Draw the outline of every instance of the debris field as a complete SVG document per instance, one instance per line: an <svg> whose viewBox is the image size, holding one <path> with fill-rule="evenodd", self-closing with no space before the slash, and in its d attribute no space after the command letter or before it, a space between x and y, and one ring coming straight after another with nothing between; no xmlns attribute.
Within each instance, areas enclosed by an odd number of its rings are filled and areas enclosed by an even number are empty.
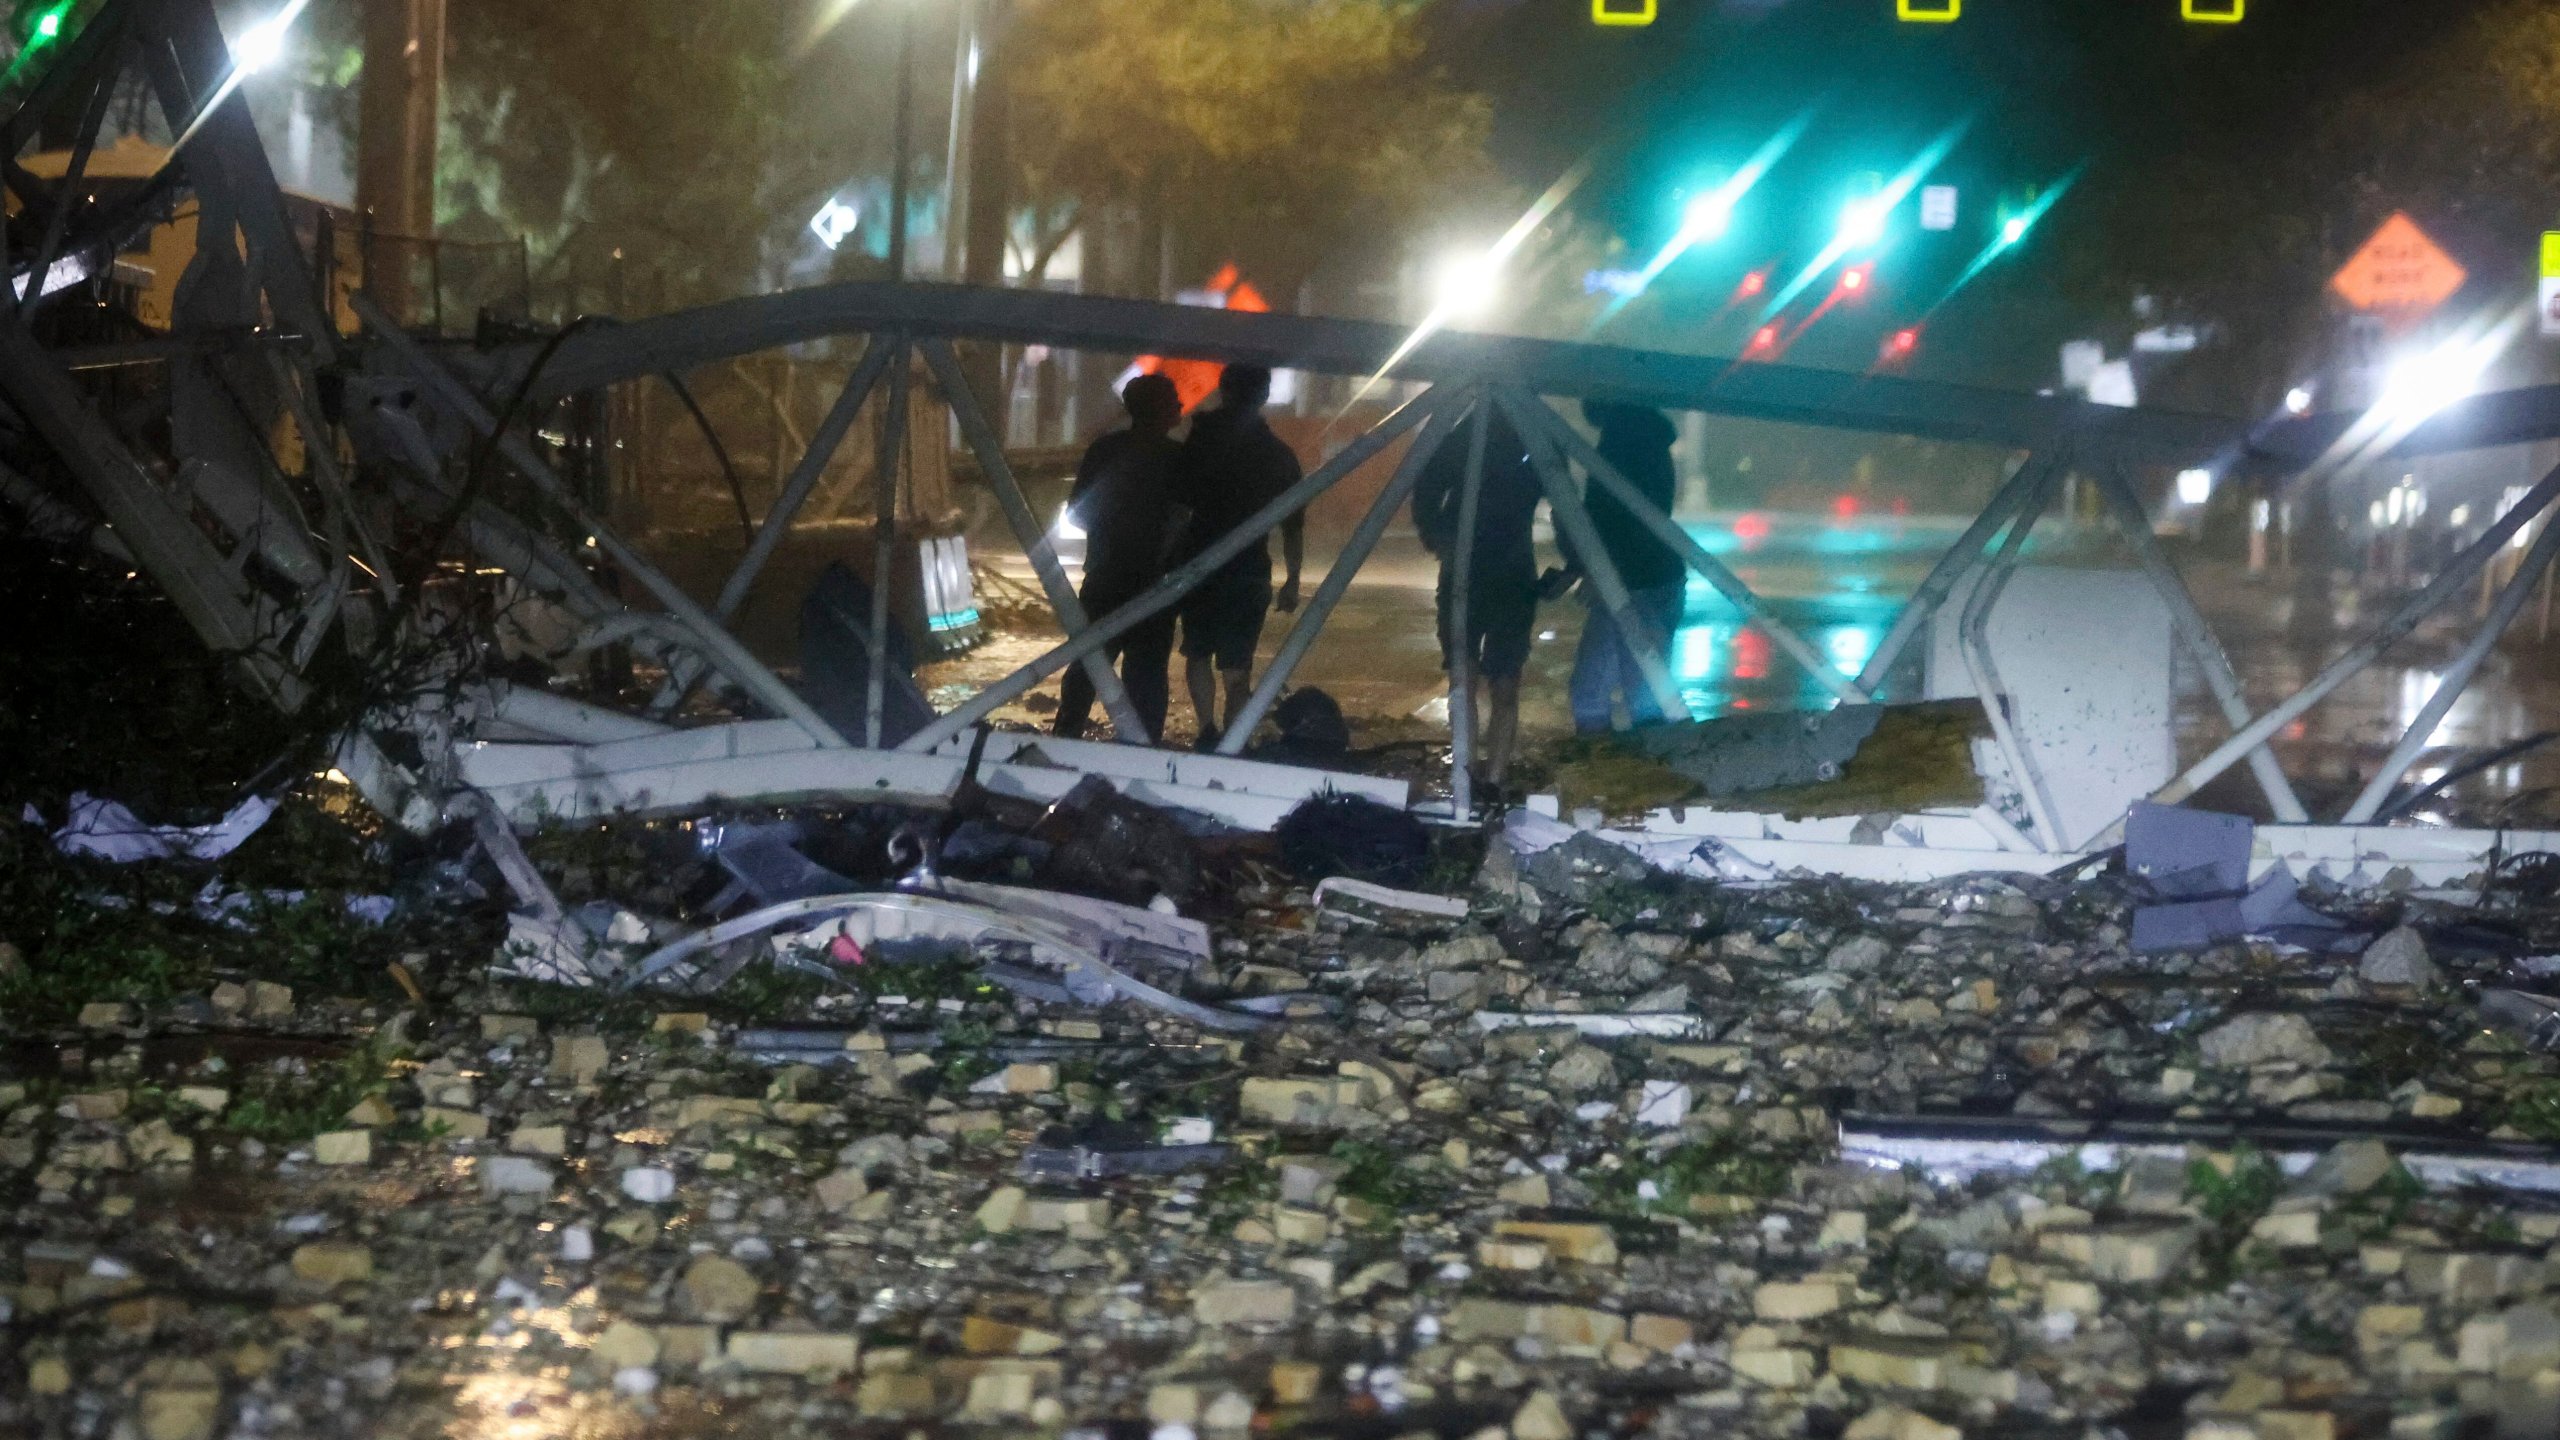
<svg viewBox="0 0 2560 1440"><path fill-rule="evenodd" d="M1994 875L1908 888L1806 880L1748 889L1664 876L1585 836L1532 857L1447 834L1434 842L1437 897L1309 883L1257 849L1215 851L1207 959L1162 983L1238 1022L1214 1027L1126 997L1042 997L989 982L1000 958L966 945L793 966L769 936L687 990L543 985L495 974L493 904L457 866L368 942L338 894L151 922L230 936L212 963L146 985L47 965L51 933L22 933L0 963L0 1433L115 1436L889 1434L975 1429L1174 1440L1257 1432L1568 1440L1577 1435L2181 1435L2200 1440L2551 1433L2559 1401L2559 1077L2528 1002L2549 920L2531 895L2314 897L2378 940L2334 955L2249 943L2157 956L2128 951L2135 882ZM530 848L562 895L672 896L644 829L636 848L598 831ZM150 915L132 887L180 892L230 863L115 866L43 855L43 831L19 826L16 858L67 877L61 903ZM343 981L265 979L261 958L348 942L388 957ZM397 951L421 933L470 938L450 955Z"/></svg>

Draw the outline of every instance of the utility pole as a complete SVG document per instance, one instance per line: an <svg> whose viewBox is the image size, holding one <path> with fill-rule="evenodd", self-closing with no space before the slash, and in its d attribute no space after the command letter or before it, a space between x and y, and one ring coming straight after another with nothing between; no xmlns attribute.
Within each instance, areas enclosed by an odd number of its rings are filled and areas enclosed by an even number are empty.
<svg viewBox="0 0 2560 1440"><path fill-rule="evenodd" d="M409 243L433 236L434 186L445 31L445 0L363 0L363 65L356 172L357 204L369 244L364 257L366 287L391 316L411 320L414 301ZM376 236L394 237L386 246Z"/></svg>
<svg viewBox="0 0 2560 1440"><path fill-rule="evenodd" d="M1010 0L977 0L972 12L974 45L978 56L977 73L972 88L967 154L969 169L967 184L965 265L960 275L969 285L1002 286L1009 214L1010 124L1010 86L1005 67L994 61L1006 27Z"/></svg>
<svg viewBox="0 0 2560 1440"><path fill-rule="evenodd" d="M969 149L971 108L977 69L976 0L956 0L957 29L944 176L943 241L941 275L947 281L958 281L964 276L963 259L967 230Z"/></svg>
<svg viewBox="0 0 2560 1440"><path fill-rule="evenodd" d="M1010 126L1010 84L1008 68L1001 63L1011 0L975 0L970 17L977 62L970 100L968 128L964 260L957 277L972 286L1000 287L1004 284L1009 212ZM1002 346L980 341L959 348L963 372L1002 432L1010 411L1003 385Z"/></svg>
<svg viewBox="0 0 2560 1440"><path fill-rule="evenodd" d="M890 222L887 263L892 281L903 282L907 277L908 201L913 139L915 10L919 0L900 0L897 63L896 106L893 127L893 165L890 190Z"/></svg>

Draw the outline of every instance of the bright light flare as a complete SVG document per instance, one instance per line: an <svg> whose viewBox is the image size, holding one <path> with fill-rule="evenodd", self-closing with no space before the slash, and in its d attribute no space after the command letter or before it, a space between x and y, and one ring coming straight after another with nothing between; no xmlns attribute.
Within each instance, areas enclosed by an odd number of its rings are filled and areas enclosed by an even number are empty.
<svg viewBox="0 0 2560 1440"><path fill-rule="evenodd" d="M35 23L28 40L0 73L0 86L6 86L40 52L60 38L64 28L65 14L70 7L71 0L64 0L40 16Z"/></svg>
<svg viewBox="0 0 2560 1440"><path fill-rule="evenodd" d="M1875 195L1861 198L1844 210L1841 231L1805 268L1763 307L1762 319L1775 317L1834 265L1856 249L1870 248L1882 239L1881 223L1937 168L1972 125L1970 116L1949 126ZM1878 227L1874 241L1859 243L1854 236L1863 232L1869 219Z"/></svg>
<svg viewBox="0 0 2560 1440"><path fill-rule="evenodd" d="M1885 236L1892 205L1881 195L1852 199L1843 207L1837 243L1841 248L1852 250L1870 249L1881 243Z"/></svg>
<svg viewBox="0 0 2560 1440"><path fill-rule="evenodd" d="M1775 348L1779 341L1781 333L1779 325L1772 323L1760 326L1754 333L1749 345L1747 353L1765 353Z"/></svg>
<svg viewBox="0 0 2560 1440"><path fill-rule="evenodd" d="M297 5L244 31L231 47L235 67L242 74L256 74L272 66L283 57L288 27L301 7Z"/></svg>
<svg viewBox="0 0 2560 1440"><path fill-rule="evenodd" d="M1498 295L1502 256L1491 250L1483 252L1460 252L1444 257L1436 267L1433 285L1435 313L1447 319L1476 320L1488 313Z"/></svg>
<svg viewBox="0 0 2560 1440"><path fill-rule="evenodd" d="M160 164L165 166L181 152L209 118L235 93L249 75L281 58L289 29L309 5L310 0L289 0L279 12L244 31L230 47L233 62L229 73L207 98L172 143Z"/></svg>
<svg viewBox="0 0 2560 1440"><path fill-rule="evenodd" d="M2041 191L2027 210L2007 218L1992 241L1981 250L1940 297L1923 313L1932 315L1951 300L1985 269L2003 254L2017 245L2034 225L2070 190L2087 166L2083 161L2054 185Z"/></svg>
<svg viewBox="0 0 2560 1440"><path fill-rule="evenodd" d="M2390 367L2376 412L2395 423L2414 425L2473 393L2480 378L2505 347L2507 336L2495 332L2472 340L2447 342L2429 351L2402 357Z"/></svg>
<svg viewBox="0 0 2560 1440"><path fill-rule="evenodd" d="M1764 270L1755 270L1745 274L1737 286L1736 295L1743 298L1756 297L1765 291L1768 273Z"/></svg>
<svg viewBox="0 0 2560 1440"><path fill-rule="evenodd" d="M1693 199L1685 209L1681 233L1691 244L1719 240L1729 232L1733 218L1736 197L1729 195L1721 188Z"/></svg>
<svg viewBox="0 0 2560 1440"><path fill-rule="evenodd" d="M1593 156L1586 155L1547 189L1486 252L1483 260L1495 274L1579 187L1592 168ZM1376 371L1366 378L1328 422L1324 435L1329 436L1332 429L1417 347L1445 325L1450 317L1436 306L1400 343Z"/></svg>
<svg viewBox="0 0 2560 1440"><path fill-rule="evenodd" d="M2497 312L2478 314L2463 321L2450 337L2428 350L2405 353L2385 371L2385 381L2376 400L2301 474L2296 484L2317 483L2389 451L2435 414L2473 392L2492 363L2535 321L2535 307L2528 302Z"/></svg>
<svg viewBox="0 0 2560 1440"><path fill-rule="evenodd" d="M2315 398L2311 389L2306 386L2295 386L2289 390L2284 399L2284 407L2288 413L2298 416L2309 413Z"/></svg>
<svg viewBox="0 0 2560 1440"><path fill-rule="evenodd" d="M1728 233L1740 202L1799 139L1815 113L1810 109L1798 115L1754 152L1738 171L1722 183L1691 200L1684 212L1682 227L1636 276L1633 283L1589 322L1584 334L1596 334L1684 253L1697 244L1714 242Z"/></svg>
<svg viewBox="0 0 2560 1440"><path fill-rule="evenodd" d="M2192 506L2204 505L2210 498L2216 481L2213 472L2204 468L2188 468L2180 471L2176 478L2176 495L2181 503Z"/></svg>
<svg viewBox="0 0 2560 1440"><path fill-rule="evenodd" d="M1846 268L1841 274L1837 283L1840 290L1844 295L1855 296L1863 293L1869 286L1872 276L1872 262Z"/></svg>

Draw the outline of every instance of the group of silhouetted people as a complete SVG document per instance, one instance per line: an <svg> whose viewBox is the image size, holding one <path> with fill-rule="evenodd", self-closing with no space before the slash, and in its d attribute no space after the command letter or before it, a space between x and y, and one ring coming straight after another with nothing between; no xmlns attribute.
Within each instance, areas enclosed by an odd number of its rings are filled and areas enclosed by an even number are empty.
<svg viewBox="0 0 2560 1440"><path fill-rule="evenodd" d="M1272 377L1263 367L1229 365L1220 376L1217 405L1193 415L1187 439L1174 439L1184 408L1172 379L1152 373L1135 377L1122 392L1131 423L1092 442L1079 465L1069 507L1088 537L1081 600L1096 621L1144 593L1300 482L1300 463L1262 416ZM1536 510L1547 493L1523 439L1506 417L1480 404L1442 439L1417 482L1411 509L1421 541L1441 561L1436 608L1444 668L1454 664L1458 535L1476 426L1484 426L1482 473L1466 570L1464 655L1490 709L1480 726L1482 775L1498 785L1516 752L1520 689L1540 606L1587 579L1587 562L1559 537L1567 565L1541 574L1533 545ZM1205 575L1178 606L1133 627L1105 647L1152 742L1161 740L1169 708L1169 667L1177 626L1202 749L1213 748L1251 694L1253 662L1267 615L1297 608L1303 561L1303 515L1294 512L1279 525L1286 576L1275 592L1267 537L1259 537ZM1684 557L1604 485L1593 483L1585 501L1594 534L1630 596L1631 637L1595 599L1585 622L1569 687L1577 730L1609 730L1621 699L1630 725L1665 719L1639 669L1635 646L1662 647L1679 622L1687 566ZM1674 501L1673 425L1657 410L1586 401L1584 415L1599 432L1597 452L1643 499L1667 516ZM1055 734L1079 737L1088 725L1095 690L1080 666L1066 670Z"/></svg>
<svg viewBox="0 0 2560 1440"><path fill-rule="evenodd" d="M1139 375L1122 390L1131 425L1096 439L1081 460L1068 505L1088 538L1080 601L1096 620L1148 590L1168 572L1196 558L1303 478L1295 453L1271 429L1263 415L1272 377L1265 367L1230 365L1220 374L1218 405L1193 417L1187 439L1172 439L1184 411L1175 383L1161 374ZM1303 515L1294 512L1279 525L1287 578L1274 594L1268 537L1258 537L1204 577L1174 609L1150 618L1105 647L1153 744L1161 740L1169 707L1169 662L1178 618L1188 691L1199 722L1201 749L1211 748L1250 695L1252 663L1268 613L1296 609L1303 561ZM1080 668L1067 670L1054 733L1079 737L1089 722L1094 686ZM1227 698L1222 715L1216 704L1221 681Z"/></svg>

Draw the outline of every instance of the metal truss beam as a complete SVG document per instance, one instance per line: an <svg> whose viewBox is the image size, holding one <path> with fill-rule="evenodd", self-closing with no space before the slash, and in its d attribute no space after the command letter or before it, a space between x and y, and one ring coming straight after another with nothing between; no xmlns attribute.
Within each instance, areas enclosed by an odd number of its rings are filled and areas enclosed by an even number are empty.
<svg viewBox="0 0 2560 1440"><path fill-rule="evenodd" d="M2157 803L2179 804L2301 716L2417 628L2427 616L2459 598L2472 581L2518 530L2560 499L2560 469L2553 470L2446 565L2432 581L2286 700L2271 708L2150 797Z"/></svg>
<svg viewBox="0 0 2560 1440"><path fill-rule="evenodd" d="M958 423L1066 634L1072 638L1090 626L1090 618L1066 574L1047 532L1035 516L1006 459L1000 437L986 417L948 340L933 337L918 345ZM1123 743L1142 744L1151 742L1144 723L1105 652L1094 652L1080 662L1113 723L1116 737Z"/></svg>
<svg viewBox="0 0 2560 1440"><path fill-rule="evenodd" d="M2426 701L2375 774L2341 817L2341 824L2356 825L2370 822L2405 774L2427 748L2437 728L2489 654L2517 618L2535 586L2560 550L2560 526L2547 523L2465 648L2446 669Z"/></svg>
<svg viewBox="0 0 2560 1440"><path fill-rule="evenodd" d="M499 454L594 536L597 548L646 590L724 674L777 714L796 722L822 745L843 745L845 739L692 599L600 519L587 513L567 486L518 435L498 432L496 415L363 296L353 301L369 332L383 341L392 359L420 384L432 402L484 438L494 438Z"/></svg>
<svg viewBox="0 0 2560 1440"><path fill-rule="evenodd" d="M1451 542L1447 612L1440 642L1447 659L1448 709L1452 743L1451 786L1453 817L1463 823L1474 817L1473 795L1476 730L1475 657L1470 621L1473 569L1487 452L1496 409L1492 392L1480 391L1470 416L1460 422L1469 427L1459 507Z"/></svg>
<svg viewBox="0 0 2560 1440"><path fill-rule="evenodd" d="M1593 610L1604 611L1616 629L1621 647L1634 659L1644 685L1652 691L1655 705L1665 717L1696 719L1665 661L1672 637L1654 633L1643 617L1634 611L1630 594L1589 513L1583 492L1572 485L1570 468L1556 448L1547 428L1536 423L1540 416L1556 419L1541 399L1522 392L1497 392L1497 400L1528 446L1560 536L1580 562L1596 595ZM1595 478L1589 484L1605 490L1605 482Z"/></svg>
<svg viewBox="0 0 2560 1440"><path fill-rule="evenodd" d="M1428 391L1387 416L1314 471L1148 589L1095 622L1081 634L1052 648L903 742L902 750L927 751L974 727L1042 681L1178 602L1212 573L1385 448L1430 413Z"/></svg>
<svg viewBox="0 0 2560 1440"><path fill-rule="evenodd" d="M1700 575L1740 612L1745 623L1758 627L1809 676L1844 703L1869 703L1871 696L1859 683L1839 673L1826 657L1771 611L1765 602L1727 566L1708 552L1660 507L1646 497L1582 435L1544 403L1524 409L1523 421L1538 427L1574 461L1580 464L1593 484L1603 487L1627 512L1665 544L1683 556L1690 570Z"/></svg>
<svg viewBox="0 0 2560 1440"><path fill-rule="evenodd" d="M1219 310L1120 298L964 286L857 282L746 298L572 337L544 365L534 396L553 397L832 335L899 330L918 336L1037 343L1063 348L1173 355L1349 375L1375 374L1411 337L1404 328L1362 321ZM1386 372L1390 378L1434 383L1493 375L1541 394L1606 400L1782 422L2028 448L2068 435L2136 462L2191 463L2244 442L2244 428L2227 419L2137 410L1927 382L1569 342L1443 331L1425 339ZM500 381L522 374L538 346L515 346L498 354Z"/></svg>
<svg viewBox="0 0 2560 1440"><path fill-rule="evenodd" d="M1225 756L1239 755L1274 704L1380 539L1417 486L1423 469L1447 438L1451 427L1446 418L1463 410L1469 399L1462 395L1426 415L1424 430L1418 431L1392 477L1335 558L1241 710L1232 719L1216 751Z"/></svg>
<svg viewBox="0 0 2560 1440"><path fill-rule="evenodd" d="M2058 451L2030 455L1926 574L1854 681L1860 688L1880 697L1884 683L1912 638L1933 618L1951 590L1976 563L1997 532L2043 486L2045 476L2064 461Z"/></svg>
<svg viewBox="0 0 2560 1440"><path fill-rule="evenodd" d="M0 393L36 430L81 483L129 552L168 592L174 604L211 650L238 656L256 687L287 712L299 708L307 690L266 643L273 637L247 584L184 507L161 489L122 441L97 419L67 375L14 318L0 319Z"/></svg>
<svg viewBox="0 0 2560 1440"><path fill-rule="evenodd" d="M2252 720L2242 686L2219 641L2154 534L2148 517L2121 466L2110 463L2099 467L2095 478L2102 496L2109 502L2127 543L2169 611L2176 634L2194 660L2225 719L2237 732ZM2262 745L2249 753L2249 765L2278 822L2303 823L2309 818L2271 749Z"/></svg>

